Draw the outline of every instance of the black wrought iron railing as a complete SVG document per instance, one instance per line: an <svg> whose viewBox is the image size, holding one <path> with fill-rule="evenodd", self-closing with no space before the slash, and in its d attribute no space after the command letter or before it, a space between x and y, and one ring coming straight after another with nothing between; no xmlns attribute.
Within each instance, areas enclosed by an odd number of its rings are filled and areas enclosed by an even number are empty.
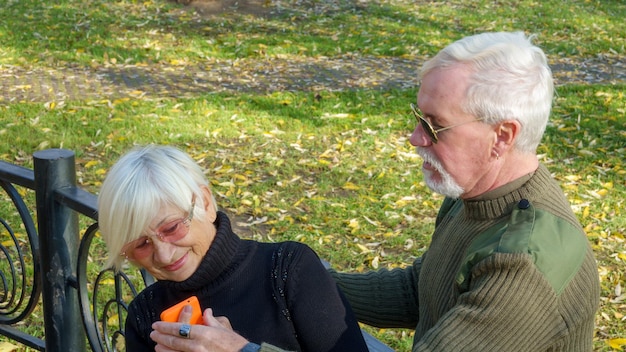
<svg viewBox="0 0 626 352"><path fill-rule="evenodd" d="M36 350L47 351L113 351L124 350L123 328L128 303L142 288L154 282L150 275L132 268L116 274L111 269L103 268L104 248L98 236L96 196L77 187L74 152L61 149L51 149L37 152L33 155L33 170L0 161L0 184L5 192L0 197L0 335ZM83 232L80 223L90 223ZM36 214L30 212L34 207Z"/></svg>

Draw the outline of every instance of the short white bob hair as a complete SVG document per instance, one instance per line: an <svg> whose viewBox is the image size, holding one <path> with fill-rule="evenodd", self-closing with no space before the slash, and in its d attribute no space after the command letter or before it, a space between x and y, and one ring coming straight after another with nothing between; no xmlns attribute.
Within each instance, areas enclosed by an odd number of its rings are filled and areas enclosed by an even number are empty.
<svg viewBox="0 0 626 352"><path fill-rule="evenodd" d="M124 258L121 254L124 245L142 236L161 208L167 205L177 208L184 212L188 212L195 195L194 219L203 220L204 210L202 187L208 187L208 182L201 168L190 156L176 148L169 146L148 145L136 147L121 157L109 171L102 185L98 199L98 219L100 231L109 251L109 257L106 265L117 270L121 269ZM212 201L217 212L217 207L214 197Z"/></svg>
<svg viewBox="0 0 626 352"><path fill-rule="evenodd" d="M467 65L472 71L465 102L460 102L465 112L482 119L487 123L493 124L506 120L518 120L522 127L519 136L515 142L516 149L522 152L535 153L546 127L551 111L554 92L553 78L544 52L538 47L532 44L533 37L528 37L522 32L494 32L479 34L463 38L449 45L424 64L419 75L421 79L432 70L449 67L459 64Z"/></svg>

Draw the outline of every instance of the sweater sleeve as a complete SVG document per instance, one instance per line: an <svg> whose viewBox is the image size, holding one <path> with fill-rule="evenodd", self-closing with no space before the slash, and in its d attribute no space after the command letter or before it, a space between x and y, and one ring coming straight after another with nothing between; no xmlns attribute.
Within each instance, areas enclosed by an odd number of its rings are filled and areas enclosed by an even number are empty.
<svg viewBox="0 0 626 352"><path fill-rule="evenodd" d="M406 268L389 270L383 269L377 271L364 273L340 273L330 268L330 273L337 282L340 288L347 298L358 320L369 325L384 328L415 328L419 315L418 292L418 282L422 258L418 258L412 265Z"/></svg>
<svg viewBox="0 0 626 352"><path fill-rule="evenodd" d="M476 265L472 271L472 281L468 291L461 294L456 302L413 346L413 352L436 351L544 351L547 347L555 343L554 337L563 334L567 328L560 314L556 294L544 277L536 268L529 255L520 253L512 254L493 254Z"/></svg>
<svg viewBox="0 0 626 352"><path fill-rule="evenodd" d="M291 352L279 348L270 344L266 343L262 343L259 352Z"/></svg>
<svg viewBox="0 0 626 352"><path fill-rule="evenodd" d="M289 261L285 296L296 333L303 351L367 351L367 347L357 321L351 309L332 278L323 266L318 256L307 246L297 244L298 248L290 258L286 256Z"/></svg>

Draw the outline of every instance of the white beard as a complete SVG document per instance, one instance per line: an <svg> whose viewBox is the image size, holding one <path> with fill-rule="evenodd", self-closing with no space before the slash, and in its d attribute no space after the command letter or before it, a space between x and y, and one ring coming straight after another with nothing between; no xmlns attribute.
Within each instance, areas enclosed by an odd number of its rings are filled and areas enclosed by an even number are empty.
<svg viewBox="0 0 626 352"><path fill-rule="evenodd" d="M424 161L432 165L432 167L436 169L441 179L440 181L435 181L434 172L430 170L423 169L424 175L424 179L429 188L435 192L451 198L459 198L466 191L459 185L458 185L451 175L444 169L440 162L425 149L417 147L416 150L418 154L422 157Z"/></svg>

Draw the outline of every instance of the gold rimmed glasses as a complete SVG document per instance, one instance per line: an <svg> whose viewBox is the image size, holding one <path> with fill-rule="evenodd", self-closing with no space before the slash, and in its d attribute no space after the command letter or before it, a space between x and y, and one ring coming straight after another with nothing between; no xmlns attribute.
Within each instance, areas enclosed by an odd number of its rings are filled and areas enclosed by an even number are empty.
<svg viewBox="0 0 626 352"><path fill-rule="evenodd" d="M424 118L418 107L417 107L411 102L410 106L413 113L416 119L421 125L423 129L428 136L431 140L434 145L438 142L438 133L461 125L466 124L471 122L482 121L482 119L477 119L463 122L449 126L437 129L434 129L430 122Z"/></svg>
<svg viewBox="0 0 626 352"><path fill-rule="evenodd" d="M193 218L193 212L195 205L195 197L191 205L188 216L184 218L174 220L159 227L154 234L141 236L137 239L126 244L123 248L121 255L130 260L139 260L147 257L153 253L154 249L153 241L156 236L160 241L170 243L178 241L185 237L189 232L190 225Z"/></svg>

